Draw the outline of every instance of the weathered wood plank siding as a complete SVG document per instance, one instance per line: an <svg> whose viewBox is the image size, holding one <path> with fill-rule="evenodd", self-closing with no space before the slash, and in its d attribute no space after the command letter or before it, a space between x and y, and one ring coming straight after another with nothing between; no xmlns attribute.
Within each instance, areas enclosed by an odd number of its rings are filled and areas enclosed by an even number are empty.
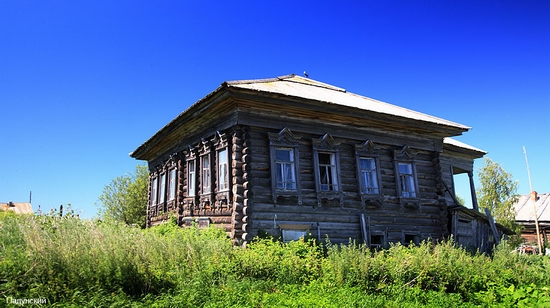
<svg viewBox="0 0 550 308"><path fill-rule="evenodd" d="M351 240L362 240L361 235L360 214L364 214L370 218L370 229L374 231L387 231L389 242L402 242L403 230L414 231L422 238L440 238L446 225L446 217L442 214L440 194L436 187L437 183L441 176L434 167L433 160L436 154L434 151L419 150L415 160L418 184L420 205L419 209L409 209L402 206L397 195L395 168L393 153L403 147L401 146L376 143L381 147L379 154L381 173L380 187L385 198L382 206L373 208L364 206L361 201L356 165L355 145L362 143L367 139L334 138L341 142L339 148L341 187L344 201L342 207L338 200L323 200L322 205L318 207L314 172L312 140L320 138L321 134L303 133L290 127L294 134L301 137L299 147L299 179L301 183L301 195L303 204L299 205L295 198L278 198L277 203L272 202L271 179L268 132L277 133L278 131L255 126L250 128L250 141L253 154L251 174L254 200L253 212L249 220L252 224L250 236L254 236L261 229L275 236L280 235L279 224L301 224L310 225L310 231L315 238L319 228L321 240L327 237L334 242L347 242Z"/></svg>

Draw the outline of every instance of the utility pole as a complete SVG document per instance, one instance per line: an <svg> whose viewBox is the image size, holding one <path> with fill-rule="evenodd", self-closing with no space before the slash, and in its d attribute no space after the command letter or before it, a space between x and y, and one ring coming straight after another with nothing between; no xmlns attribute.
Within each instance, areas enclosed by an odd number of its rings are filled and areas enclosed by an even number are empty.
<svg viewBox="0 0 550 308"><path fill-rule="evenodd" d="M540 236L538 217L536 205L537 193L533 191L528 160L525 146L523 146L523 151L525 156L528 174L529 183L530 189L530 200L532 201L533 205L535 219L536 233L537 241L539 249L539 254L541 255L543 254L542 249L543 249L542 242Z"/></svg>

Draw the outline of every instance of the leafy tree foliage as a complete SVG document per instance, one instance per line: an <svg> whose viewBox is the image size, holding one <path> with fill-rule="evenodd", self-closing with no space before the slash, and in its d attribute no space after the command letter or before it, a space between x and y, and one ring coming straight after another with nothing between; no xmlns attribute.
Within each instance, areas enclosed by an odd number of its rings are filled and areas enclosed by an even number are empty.
<svg viewBox="0 0 550 308"><path fill-rule="evenodd" d="M148 197L147 194L149 173L147 167L143 165L137 165L135 171L113 179L109 185L105 186L102 193L99 198L100 215L106 219L112 219L123 222L129 225L136 225L144 229L146 221L146 210Z"/></svg>
<svg viewBox="0 0 550 308"><path fill-rule="evenodd" d="M499 164L486 157L484 160L484 164L480 169L478 174L481 185L477 195L480 211L484 212L486 207L489 209L494 219L499 223L506 227L510 228L511 230L518 231L518 226L515 222L515 213L513 205L517 200L517 190L518 182L514 181L511 174L506 172Z"/></svg>

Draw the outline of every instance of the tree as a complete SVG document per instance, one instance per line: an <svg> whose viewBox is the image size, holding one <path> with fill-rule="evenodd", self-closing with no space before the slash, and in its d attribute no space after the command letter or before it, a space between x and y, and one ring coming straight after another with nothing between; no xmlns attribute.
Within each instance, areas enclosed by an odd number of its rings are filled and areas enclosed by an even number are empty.
<svg viewBox="0 0 550 308"><path fill-rule="evenodd" d="M484 160L484 164L480 169L478 174L481 185L477 195L478 203L480 211L484 212L485 208L489 209L494 219L499 223L508 228L517 232L519 228L515 221L514 203L518 200L517 191L518 182L512 179L512 175L508 173L497 163L486 157Z"/></svg>
<svg viewBox="0 0 550 308"><path fill-rule="evenodd" d="M109 185L105 186L102 193L99 197L99 212L101 216L106 219L112 219L123 222L129 225L136 225L144 229L146 222L146 212L148 197L148 185L149 173L146 166L137 164L134 173L128 173L122 176L117 177L111 181Z"/></svg>

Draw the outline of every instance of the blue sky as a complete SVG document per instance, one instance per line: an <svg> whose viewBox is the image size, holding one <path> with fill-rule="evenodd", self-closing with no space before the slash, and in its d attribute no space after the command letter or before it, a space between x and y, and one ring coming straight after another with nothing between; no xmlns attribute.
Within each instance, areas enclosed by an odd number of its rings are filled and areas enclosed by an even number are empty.
<svg viewBox="0 0 550 308"><path fill-rule="evenodd" d="M345 3L334 1L223 1L216 2L148 1L46 1L5 0L0 5L0 201L27 202L31 190L33 207L45 210L69 203L85 217L96 217L97 200L104 186L117 176L133 171L137 162L127 155L182 111L227 80L265 78L307 71L310 78L344 88L352 92L471 126L472 130L457 139L489 152L488 157L497 162L519 182L519 193L529 193L529 185L523 147L527 149L534 189L541 193L550 192L550 165L546 160L550 151L550 1L358 1Z"/></svg>

